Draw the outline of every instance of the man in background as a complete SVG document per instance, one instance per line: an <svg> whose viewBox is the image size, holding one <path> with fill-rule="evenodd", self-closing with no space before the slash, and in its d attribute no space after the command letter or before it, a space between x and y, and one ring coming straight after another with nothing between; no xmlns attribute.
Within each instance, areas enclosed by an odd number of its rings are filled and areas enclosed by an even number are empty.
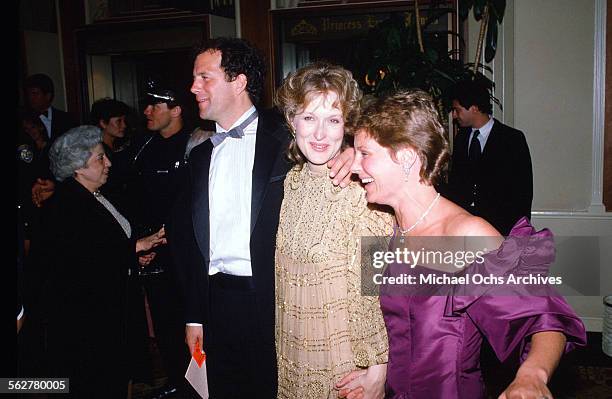
<svg viewBox="0 0 612 399"><path fill-rule="evenodd" d="M482 217L494 226L502 235L507 235L516 222L523 216L530 218L533 193L532 165L529 149L523 132L510 127L491 117L492 108L489 90L480 83L472 81L464 81L457 84L451 94L453 118L460 128L454 142L447 197L474 215Z"/></svg>
<svg viewBox="0 0 612 399"><path fill-rule="evenodd" d="M77 120L70 114L56 108L51 105L54 98L54 85L52 79L44 74L40 73L28 76L25 80L24 85L24 90L28 108L38 113L41 120L44 124L51 144L57 137L78 124Z"/></svg>
<svg viewBox="0 0 612 399"><path fill-rule="evenodd" d="M49 146L52 144L55 139L68 130L78 125L78 119L68 113L60 110L51 105L54 98L54 84L51 78L45 74L39 73L28 76L25 80L23 86L26 102L26 108L30 111L37 113L45 127ZM55 185L50 171L44 171L36 180L32 188L32 201L37 207L41 207L43 202L50 197L53 193Z"/></svg>

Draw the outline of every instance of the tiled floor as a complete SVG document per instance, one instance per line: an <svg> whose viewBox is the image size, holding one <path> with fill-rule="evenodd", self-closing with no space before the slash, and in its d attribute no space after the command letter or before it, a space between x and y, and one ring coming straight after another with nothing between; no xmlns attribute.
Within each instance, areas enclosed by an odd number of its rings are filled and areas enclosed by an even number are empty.
<svg viewBox="0 0 612 399"><path fill-rule="evenodd" d="M588 333L588 346L571 352L564 357L553 378L549 385L555 399L612 399L612 358L604 354L601 349L601 333ZM487 383L488 398L495 399L512 380L517 366L511 366L511 361L501 365L491 353L484 351L482 363ZM166 379L163 374L158 352L154 343L151 347L153 358L153 382L149 384L139 383L134 384L132 388L132 399L144 399L165 383Z"/></svg>
<svg viewBox="0 0 612 399"><path fill-rule="evenodd" d="M135 399L146 399L149 397L159 389L165 385L167 379L166 377L162 377L153 380L152 383L137 382L131 384L131 392L128 396L128 398Z"/></svg>
<svg viewBox="0 0 612 399"><path fill-rule="evenodd" d="M573 351L565 356L549 385L555 399L612 399L612 358L604 354L601 349L601 333L588 333L588 347ZM495 399L512 380L516 369L507 363L501 365L493 356L484 352L482 362L488 394L488 398ZM128 399L147 399L166 383L166 378L162 370L160 356L154 341L151 341L150 349L153 356L152 377L149 381L134 381L131 386L131 395ZM52 396L29 394L22 397L29 399L52 399ZM192 397L182 396L175 399L187 399Z"/></svg>
<svg viewBox="0 0 612 399"><path fill-rule="evenodd" d="M132 381L129 390L128 399L147 399L157 392L166 384L167 380L162 367L161 358L160 354L154 339L151 339L149 343L149 348L152 360L152 378L148 381ZM189 396L190 394L185 393L178 395L172 396L172 399L193 399L200 398L197 396Z"/></svg>
<svg viewBox="0 0 612 399"><path fill-rule="evenodd" d="M578 349L564 356L549 385L555 399L612 399L612 358L604 354L601 348L601 333L588 333L587 341L588 347ZM513 379L516 367L509 366L509 362L501 364L492 356L490 352L484 351L482 358L482 365L487 383L488 398L496 399L503 390Z"/></svg>

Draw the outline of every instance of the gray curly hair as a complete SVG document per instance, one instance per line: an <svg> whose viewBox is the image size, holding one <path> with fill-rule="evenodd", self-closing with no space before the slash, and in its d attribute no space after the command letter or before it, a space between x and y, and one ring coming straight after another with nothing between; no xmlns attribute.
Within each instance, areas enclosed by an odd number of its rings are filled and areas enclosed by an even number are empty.
<svg viewBox="0 0 612 399"><path fill-rule="evenodd" d="M56 179L60 182L73 175L75 171L85 167L92 153L92 149L98 144L102 142L102 133L101 129L95 126L87 125L83 125L71 129L56 139L49 150L50 167Z"/></svg>

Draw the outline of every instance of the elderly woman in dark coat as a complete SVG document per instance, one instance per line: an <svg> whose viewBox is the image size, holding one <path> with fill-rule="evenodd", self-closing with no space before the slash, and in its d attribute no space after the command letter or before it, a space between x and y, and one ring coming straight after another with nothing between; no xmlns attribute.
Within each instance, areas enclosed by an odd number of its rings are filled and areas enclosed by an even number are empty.
<svg viewBox="0 0 612 399"><path fill-rule="evenodd" d="M165 242L163 229L152 235L137 241L133 240L130 224L98 190L106 182L111 164L103 151L101 130L93 126L81 126L68 131L54 142L49 153L51 168L59 184L52 199L46 237L49 241L46 250L48 280L45 289L48 323L48 362L50 375L70 378L70 393L74 398L120 398L126 396L127 384L125 339L126 291L127 277L136 262L137 252L146 251Z"/></svg>

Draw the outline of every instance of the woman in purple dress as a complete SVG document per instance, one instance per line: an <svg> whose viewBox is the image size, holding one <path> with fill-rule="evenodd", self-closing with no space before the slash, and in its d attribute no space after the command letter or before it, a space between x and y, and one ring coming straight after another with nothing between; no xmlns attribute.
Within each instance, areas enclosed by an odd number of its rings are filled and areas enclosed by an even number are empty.
<svg viewBox="0 0 612 399"><path fill-rule="evenodd" d="M547 384L563 353L586 342L584 326L568 304L548 286L541 286L537 297L520 285L504 287L504 296L494 295L481 285L463 285L451 283L437 291L413 291L413 295L398 295L382 286L380 299L390 344L386 389L388 398L485 398L485 392L480 367L480 347L485 337L501 361L516 349L520 350L522 362L514 380L501 395L501 399L524 398L552 398ZM498 249L485 253L480 264L475 263L461 273L470 271L506 279L510 274L523 275L531 273L545 274L554 257L551 233L547 230L536 232L525 217L518 221L506 240L486 221L469 213L441 196L434 187L449 159L448 143L435 106L430 96L422 91L407 91L374 101L366 108L357 125L355 140L356 158L351 168L364 185L368 202L391 206L395 212L397 224L392 244L427 237L461 237L462 242L468 242L469 238L486 237L497 241ZM435 288L432 284L420 287L425 290ZM397 261L386 270L393 271Z"/></svg>

